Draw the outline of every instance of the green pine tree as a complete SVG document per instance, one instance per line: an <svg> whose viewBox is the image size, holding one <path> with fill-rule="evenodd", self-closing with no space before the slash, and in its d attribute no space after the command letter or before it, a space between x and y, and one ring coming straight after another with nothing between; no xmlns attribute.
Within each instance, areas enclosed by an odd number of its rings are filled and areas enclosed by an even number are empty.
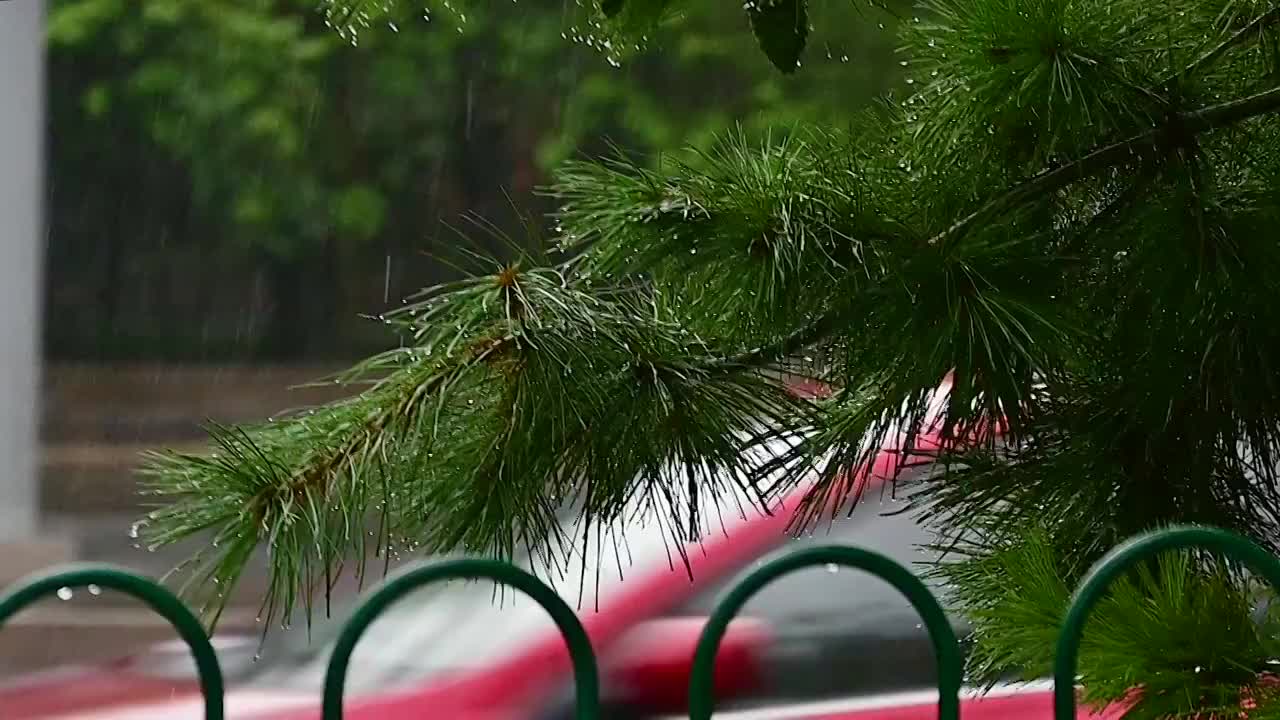
<svg viewBox="0 0 1280 720"><path fill-rule="evenodd" d="M553 188L558 256L527 254L484 275L429 289L385 319L406 341L335 380L364 388L352 399L251 427L213 428L213 455L152 455L148 486L162 504L145 525L150 544L164 545L212 531L217 539L187 568L212 620L252 551L269 546L272 573L266 615L288 614L331 586L344 561L368 548L462 551L508 557L525 548L555 558L572 546L555 517L569 503L594 525L616 523L637 502L662 510L690 539L712 527L699 511L732 483L763 505L817 476L794 527L812 526L858 491L868 451L894 427L919 427L933 389L951 374L937 475L915 499L951 554L938 568L976 629L972 671L980 677L1045 674L1071 590L1092 562L1129 535L1176 522L1226 527L1280 553L1280 214L1280 2L1269 0L928 0L899 22L910 93L835 129L814 127L762 145L728 133L715 151L665 159L658 169L621 159L566 165ZM1265 593L1240 567L1193 553L1145 566L1112 591L1086 632L1080 671L1088 700L1109 701L1145 689L1130 718L1237 717L1245 695L1260 706L1250 717L1280 715L1262 678L1277 655L1275 618L1255 610ZM819 7L800 0L747 4L747 24L782 72L796 71ZM587 23L600 47L623 47L679 14L676 0L606 0ZM387 3L326 0L333 23L351 33ZM780 376L805 371L837 388L829 399L800 400L785 391ZM782 438L792 449L762 465L750 449Z"/></svg>

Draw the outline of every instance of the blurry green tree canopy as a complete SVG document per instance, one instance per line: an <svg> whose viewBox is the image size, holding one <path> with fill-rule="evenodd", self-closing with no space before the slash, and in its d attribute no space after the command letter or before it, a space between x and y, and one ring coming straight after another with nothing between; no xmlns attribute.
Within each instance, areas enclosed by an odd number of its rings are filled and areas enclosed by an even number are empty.
<svg viewBox="0 0 1280 720"><path fill-rule="evenodd" d="M610 142L637 154L708 144L716 131L736 122L749 133L782 132L800 120L837 123L893 83L892 37L850 2L831 2L823 11L834 40L811 36L805 73L783 77L772 68L749 32L724 32L725 26L748 26L739 6L700 3L672 22L681 32L659 33L625 49L602 46L581 28L589 15L572 3L537 0L478 2L457 11L444 2L393 10L358 35L334 33L311 0L53 0L50 11L51 219L47 348L55 358L94 359L351 356L386 342L381 329L357 316L452 273L440 259L463 240L447 228L467 212L494 224L492 234L471 239L501 254L495 235L516 228L517 209L539 219L548 206L535 192L548 170L573 155L599 155Z"/></svg>

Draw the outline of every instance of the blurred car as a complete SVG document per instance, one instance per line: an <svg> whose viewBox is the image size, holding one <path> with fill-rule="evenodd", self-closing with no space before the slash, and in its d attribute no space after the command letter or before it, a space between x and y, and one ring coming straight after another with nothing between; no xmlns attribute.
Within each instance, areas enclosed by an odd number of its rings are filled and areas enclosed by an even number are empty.
<svg viewBox="0 0 1280 720"><path fill-rule="evenodd" d="M908 567L930 558L920 548L932 539L909 513L876 513L873 492L855 514L798 539L785 532L790 514L745 512L730 498L720 503L716 531L700 543L683 546L659 517L638 512L623 530L588 536L588 545L604 551L575 554L568 568L530 567L578 610L601 664L605 719L647 720L684 717L690 664L703 623L727 588L774 553L814 544L849 544L882 552ZM751 599L725 637L716 664L717 717L747 720L930 720L937 716L932 647L917 615L905 599L880 579L829 565L795 572L768 586ZM358 644L347 676L345 716L349 720L572 720L574 707L571 669L562 638L539 605L485 583L452 583L423 589L397 602L371 625ZM193 666L185 647L172 642L144 654L97 667L60 669L0 685L0 715L7 720L195 720L204 714ZM232 720L316 720L329 653L345 618L340 616L305 632L275 633L259 654L257 638L220 638L217 649L227 677L226 716ZM967 692L962 716L974 720L1048 720L1053 716L1048 684L998 686L984 695ZM872 479L883 479L895 459L888 449L878 458ZM899 478L899 490L932 469L920 465ZM885 493L879 501L895 509L903 501ZM964 635L964 623L954 620L957 634Z"/></svg>

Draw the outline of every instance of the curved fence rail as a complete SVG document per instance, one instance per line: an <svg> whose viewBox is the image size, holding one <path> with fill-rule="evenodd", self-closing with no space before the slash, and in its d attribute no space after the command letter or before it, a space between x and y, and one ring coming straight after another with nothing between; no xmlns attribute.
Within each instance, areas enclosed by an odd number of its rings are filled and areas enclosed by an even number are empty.
<svg viewBox="0 0 1280 720"><path fill-rule="evenodd" d="M788 551L761 565L733 586L713 611L698 640L689 681L689 711L691 720L709 720L714 708L713 670L720 643L730 624L749 599L768 584L806 567L835 564L864 571L893 585L920 614L934 647L939 695L937 714L938 720L959 720L963 665L959 644L939 602L919 579L905 567L878 553L855 547L832 545ZM608 720L601 715L599 672L592 644L576 614L551 587L527 572L507 563L486 559L464 558L423 563L388 580L359 606L341 632L325 673L321 720L342 720L347 669L357 643L372 622L398 599L421 586L453 579L488 579L523 592L548 612L565 641L572 665L576 695L575 720ZM1110 584L1134 565L1168 550L1204 549L1244 563L1280 591L1280 560L1246 539L1220 529L1203 527L1175 527L1139 536L1116 548L1091 569L1077 590L1058 637L1054 665L1054 720L1075 720L1077 713L1075 678L1080 645L1086 621ZM224 720L224 682L217 656L200 622L178 598L157 583L126 570L107 565L83 564L53 568L24 579L0 597L0 629L19 611L41 598L79 587L108 588L134 596L170 622L191 651L197 667L206 720Z"/></svg>
<svg viewBox="0 0 1280 720"><path fill-rule="evenodd" d="M888 582L906 597L923 619L933 645L936 659L939 689L938 716L940 720L956 720L959 716L959 693L963 677L962 658L958 642L942 607L919 578L898 563L883 555L861 548L833 545L808 548L786 553L758 568L730 589L726 597L717 604L704 629L696 649L690 680L689 708L691 720L710 720L713 708L713 667L720 642L731 621L751 597L768 584L792 572L808 567L832 564L863 570Z"/></svg>
<svg viewBox="0 0 1280 720"><path fill-rule="evenodd" d="M548 612L566 642L572 663L576 690L576 719L581 720L595 720L600 717L598 670L592 645L576 614L554 590L531 574L510 564L494 560L464 558L421 565L390 580L359 607L340 635L325 676L323 695L323 720L341 720L343 713L343 699L348 663L358 640L372 622L395 601L413 590L428 584L449 579L490 579L497 583L508 585L526 594Z"/></svg>
<svg viewBox="0 0 1280 720"><path fill-rule="evenodd" d="M1131 567L1166 551L1186 549L1204 549L1241 562L1263 577L1276 589L1280 591L1280 561L1262 548L1242 537L1217 528L1199 527L1173 527L1135 537L1110 552L1091 569L1077 589L1058 636L1054 666L1054 698L1055 720L1073 720L1077 717L1075 683L1079 649L1087 617L1104 595L1105 589Z"/></svg>
<svg viewBox="0 0 1280 720"><path fill-rule="evenodd" d="M216 654L198 618L171 592L154 582L127 570L104 564L83 564L53 568L24 579L0 598L0 629L17 612L44 597L61 593L67 588L88 587L106 588L122 592L139 599L172 624L179 635L190 649L197 668L200 687L203 695L206 720L223 720L223 677ZM4 717L4 709L0 707L0 717Z"/></svg>

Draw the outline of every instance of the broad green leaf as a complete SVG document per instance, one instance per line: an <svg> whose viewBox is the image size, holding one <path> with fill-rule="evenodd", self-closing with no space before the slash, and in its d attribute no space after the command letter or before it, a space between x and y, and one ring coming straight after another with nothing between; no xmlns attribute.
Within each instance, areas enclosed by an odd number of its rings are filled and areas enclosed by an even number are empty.
<svg viewBox="0 0 1280 720"><path fill-rule="evenodd" d="M799 66L800 56L805 46L809 31L806 0L762 0L762 2L749 4L747 10L754 33L761 48L773 64L784 73L794 72Z"/></svg>

